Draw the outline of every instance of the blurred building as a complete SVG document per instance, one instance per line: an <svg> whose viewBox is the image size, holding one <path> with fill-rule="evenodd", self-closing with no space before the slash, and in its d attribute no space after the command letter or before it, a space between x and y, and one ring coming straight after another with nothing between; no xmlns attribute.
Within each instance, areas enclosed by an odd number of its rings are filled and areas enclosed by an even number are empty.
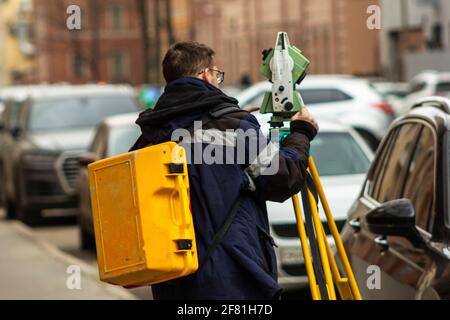
<svg viewBox="0 0 450 320"><path fill-rule="evenodd" d="M15 83L19 83L32 82L34 77L33 62L35 49L30 40L31 34L30 26L31 20L31 12L32 8L30 0L0 0L0 85L5 85Z"/></svg>
<svg viewBox="0 0 450 320"><path fill-rule="evenodd" d="M36 34L35 41L37 49L36 62L38 81L42 82L62 82L77 83L94 82L127 83L136 85L148 82L155 83L161 83L161 57L169 45L179 37L188 38L191 20L186 17L190 13L187 0L132 0L95 1L85 0L34 0L34 19ZM69 5L78 5L81 9L81 30L68 30L66 23L68 16L65 11ZM145 20L146 25L141 24ZM146 45L143 39L147 39Z"/></svg>
<svg viewBox="0 0 450 320"><path fill-rule="evenodd" d="M424 70L431 69L446 71L450 71L450 2L446 0L382 0L382 22L383 31L381 35L381 56L384 73L389 77L395 80L408 80L416 74Z"/></svg>
<svg viewBox="0 0 450 320"><path fill-rule="evenodd" d="M142 68L143 64L139 28L139 21L134 1L119 0L111 1L100 1L78 0L67 1L61 0L34 0L34 21L36 33L35 42L37 50L36 65L39 82L47 82L51 83L60 82L78 83L93 82L129 83L136 84L143 82ZM66 23L68 16L66 12L68 5L78 5L81 9L81 30L68 30Z"/></svg>
<svg viewBox="0 0 450 320"><path fill-rule="evenodd" d="M227 83L237 84L248 74L253 81L262 79L259 73L262 49L274 46L277 32L288 31L291 42L301 49L311 59L310 73L341 73L368 76L379 75L380 69L378 30L369 30L366 23L368 18L367 9L369 5L378 4L378 0L324 0L318 1L306 0L191 0L193 11L192 38L213 46L217 51L219 60L227 74Z"/></svg>
<svg viewBox="0 0 450 320"><path fill-rule="evenodd" d="M299 47L311 60L310 73L339 73L372 76L379 74L380 68L378 30L368 30L366 23L368 17L367 6L378 3L378 0L206 0L104 0L100 1L82 0L0 0L8 5L34 2L29 8L32 12L33 48L28 41L28 48L35 50L33 65L34 82L60 82L79 83L94 82L129 83L136 85L148 82L162 84L161 61L166 49L175 41L192 39L208 44L216 50L219 63L226 73L226 85L246 84L262 79L259 73L262 49L274 46L277 31L287 31L292 43ZM69 30L65 24L68 16L66 12L69 5L79 5L81 9L81 30ZM0 18L0 34L4 28L6 18ZM17 20L20 14L9 14Z"/></svg>

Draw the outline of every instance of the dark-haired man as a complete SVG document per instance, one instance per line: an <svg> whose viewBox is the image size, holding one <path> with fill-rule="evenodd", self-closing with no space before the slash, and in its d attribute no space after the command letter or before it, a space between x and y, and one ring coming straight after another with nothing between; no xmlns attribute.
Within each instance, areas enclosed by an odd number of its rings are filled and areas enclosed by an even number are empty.
<svg viewBox="0 0 450 320"><path fill-rule="evenodd" d="M165 90L153 110L144 111L136 121L142 130L142 134L131 150L173 140L174 132L180 129L193 133L194 121L202 121L200 131L211 130L215 132L251 132L242 140L237 134L231 134L232 141L205 141L193 139L190 143L197 144L203 152L211 142L222 144L226 154L234 154L233 162L205 162L188 164L191 202L200 266L198 272L183 278L152 286L154 299L276 299L280 297L281 290L277 282L277 268L265 202L269 200L282 202L298 192L305 180L308 161L309 144L318 131L317 123L305 108L293 117L291 123L291 132L271 154L267 154L267 140L261 133L259 123L253 115L238 108L238 100L224 94L218 87L224 79L224 73L218 66L211 48L193 41L176 43L166 53L163 63L163 73L167 83ZM237 139L244 142L244 148L237 148ZM250 150L258 150L255 155ZM251 144L258 145L255 149Z"/></svg>

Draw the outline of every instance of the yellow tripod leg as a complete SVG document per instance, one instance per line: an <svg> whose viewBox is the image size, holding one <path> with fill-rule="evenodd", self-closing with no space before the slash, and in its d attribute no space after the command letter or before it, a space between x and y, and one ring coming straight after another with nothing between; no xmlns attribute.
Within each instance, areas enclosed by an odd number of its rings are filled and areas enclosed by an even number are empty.
<svg viewBox="0 0 450 320"><path fill-rule="evenodd" d="M333 275L333 278L339 293L342 300L354 300L355 298L353 295L351 288L350 289L348 278L343 278L339 270L335 259L330 245L328 241L326 243L326 247L329 261L330 261L331 270ZM322 228L324 236L325 238L326 236L325 231Z"/></svg>
<svg viewBox="0 0 450 320"><path fill-rule="evenodd" d="M322 186L320 180L313 158L310 155L309 160L309 169L318 193L328 221L329 228L331 232L334 239L337 251L349 281L349 283L354 299L361 300L361 295L358 287L351 267L337 228L331 213L331 211Z"/></svg>
<svg viewBox="0 0 450 320"><path fill-rule="evenodd" d="M314 228L316 232L316 236L319 249L320 257L324 273L325 279L327 285L328 295L330 300L336 300L336 295L329 261L326 246L327 239L324 236L323 227L318 213L316 201L311 191L308 188L308 195L310 204L311 212L314 224Z"/></svg>
<svg viewBox="0 0 450 320"><path fill-rule="evenodd" d="M317 284L313 266L312 263L310 250L305 229L305 225L303 219L299 199L297 194L292 197L295 214L297 222L297 227L300 238L301 244L307 275L309 280L309 284L312 297L313 300L321 300L321 296Z"/></svg>

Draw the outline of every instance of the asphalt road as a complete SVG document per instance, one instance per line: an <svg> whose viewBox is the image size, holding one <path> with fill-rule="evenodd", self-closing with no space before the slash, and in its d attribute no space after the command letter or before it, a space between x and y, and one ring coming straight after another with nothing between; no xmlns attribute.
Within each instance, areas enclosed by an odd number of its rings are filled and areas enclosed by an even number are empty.
<svg viewBox="0 0 450 320"><path fill-rule="evenodd" d="M32 228L33 233L39 238L52 244L65 253L75 257L92 266L97 269L97 264L96 255L94 251L83 250L80 248L78 228L75 218L71 217L54 217L50 218L46 218L42 225L33 227ZM302 299L300 300L310 299L309 290L303 290L301 291L291 291L284 294L282 299ZM150 287L131 289L130 292L140 299L146 300L150 300L152 296ZM0 219L4 219L4 212L0 210Z"/></svg>

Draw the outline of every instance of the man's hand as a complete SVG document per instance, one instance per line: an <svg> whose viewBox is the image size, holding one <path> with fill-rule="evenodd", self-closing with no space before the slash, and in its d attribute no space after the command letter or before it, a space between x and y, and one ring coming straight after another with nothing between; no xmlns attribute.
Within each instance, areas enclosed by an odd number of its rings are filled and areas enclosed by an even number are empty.
<svg viewBox="0 0 450 320"><path fill-rule="evenodd" d="M318 122L315 119L310 113L308 109L305 107L303 107L301 112L296 113L291 119L292 121L297 120L301 120L306 121L310 123L318 130L319 130Z"/></svg>

